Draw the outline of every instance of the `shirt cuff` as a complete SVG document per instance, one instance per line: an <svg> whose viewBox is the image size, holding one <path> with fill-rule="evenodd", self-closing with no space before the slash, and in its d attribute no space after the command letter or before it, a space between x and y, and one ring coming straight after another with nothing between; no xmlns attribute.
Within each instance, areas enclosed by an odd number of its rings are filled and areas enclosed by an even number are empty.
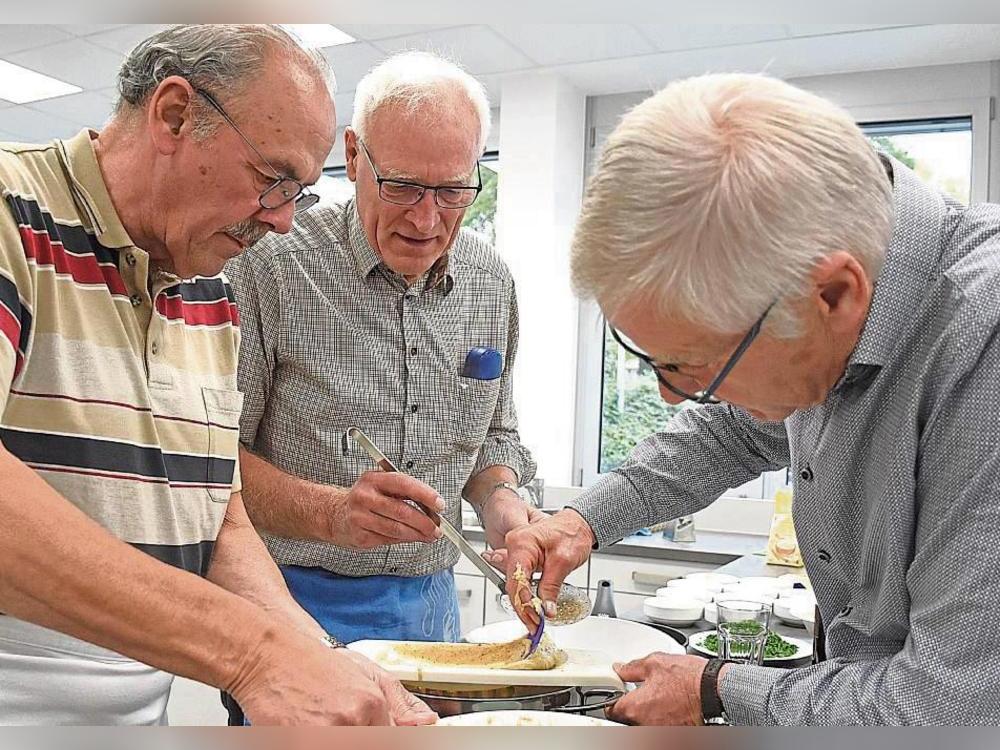
<svg viewBox="0 0 1000 750"><path fill-rule="evenodd" d="M524 486L534 478L537 469L537 465L526 448L519 443L500 436L487 436L480 450L472 476L492 466L507 466L518 476L518 486Z"/></svg>
<svg viewBox="0 0 1000 750"><path fill-rule="evenodd" d="M718 688L726 716L731 725L775 726L776 722L769 709L770 697L775 685L787 671L779 668L736 664L732 664L726 670Z"/></svg>
<svg viewBox="0 0 1000 750"><path fill-rule="evenodd" d="M609 473L600 482L567 505L581 515L592 528L598 548L606 547L619 541L625 536L655 522L653 514L634 485L624 476L618 473Z"/></svg>

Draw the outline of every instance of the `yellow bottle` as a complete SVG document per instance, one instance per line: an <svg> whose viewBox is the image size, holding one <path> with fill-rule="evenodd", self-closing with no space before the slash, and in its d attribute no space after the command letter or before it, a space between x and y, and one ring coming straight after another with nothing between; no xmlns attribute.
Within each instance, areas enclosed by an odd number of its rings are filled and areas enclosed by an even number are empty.
<svg viewBox="0 0 1000 750"><path fill-rule="evenodd" d="M774 501L774 511L768 541L766 563L795 567L800 567L804 565L797 541L792 516L793 495L791 488L782 488L776 491Z"/></svg>

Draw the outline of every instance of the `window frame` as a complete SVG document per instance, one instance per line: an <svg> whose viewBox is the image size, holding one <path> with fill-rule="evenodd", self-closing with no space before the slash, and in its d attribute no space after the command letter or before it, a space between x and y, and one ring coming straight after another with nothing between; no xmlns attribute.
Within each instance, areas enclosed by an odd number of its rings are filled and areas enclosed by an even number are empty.
<svg viewBox="0 0 1000 750"><path fill-rule="evenodd" d="M577 353L577 383L575 405L573 483L585 487L591 486L603 476L599 472L603 394L604 335L603 320L597 304L589 300L579 302ZM980 98L939 100L926 102L894 103L845 107L858 124L881 123L967 118L971 119L972 153L970 187L970 203L987 202L990 189L991 148L997 148L991 142L992 98ZM756 489L758 493L752 496L735 494L731 489L721 497L736 498L742 497L751 502L768 501L779 487L787 483L787 471L767 472L745 488ZM588 180L600 153L599 149L610 131L608 124L595 124L593 98L589 98L587 109L587 122L589 141L585 173Z"/></svg>

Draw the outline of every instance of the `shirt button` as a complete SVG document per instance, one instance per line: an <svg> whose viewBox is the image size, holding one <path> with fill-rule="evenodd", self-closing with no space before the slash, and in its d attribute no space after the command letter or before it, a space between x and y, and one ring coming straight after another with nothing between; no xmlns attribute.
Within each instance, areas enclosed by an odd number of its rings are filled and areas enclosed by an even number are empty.
<svg viewBox="0 0 1000 750"><path fill-rule="evenodd" d="M412 414L418 411L418 405L414 404L410 406L410 410Z"/></svg>
<svg viewBox="0 0 1000 750"><path fill-rule="evenodd" d="M142 297L138 294L134 294L129 297L131 303L133 307L139 307L142 303Z"/></svg>
<svg viewBox="0 0 1000 750"><path fill-rule="evenodd" d="M830 553L824 549L819 549L817 552L817 556L821 561L828 562L832 559Z"/></svg>
<svg viewBox="0 0 1000 750"><path fill-rule="evenodd" d="M409 352L411 356L415 356L417 353L417 347L411 347Z"/></svg>
<svg viewBox="0 0 1000 750"><path fill-rule="evenodd" d="M393 574L398 573L398 570L400 570L396 567L390 567L388 570L388 572Z"/></svg>
<svg viewBox="0 0 1000 750"><path fill-rule="evenodd" d="M846 606L840 611L839 616L846 617L850 615L854 608L850 606Z"/></svg>
<svg viewBox="0 0 1000 750"><path fill-rule="evenodd" d="M799 475L800 479L808 482L813 480L814 476L813 472L809 466L805 466L800 470Z"/></svg>
<svg viewBox="0 0 1000 750"><path fill-rule="evenodd" d="M408 469L412 469L415 465L414 461L411 460L406 462L405 467Z"/></svg>
<svg viewBox="0 0 1000 750"><path fill-rule="evenodd" d="M126 265L131 266L135 266L136 262L137 262L134 253L127 253L125 256Z"/></svg>
<svg viewBox="0 0 1000 750"><path fill-rule="evenodd" d="M154 355L158 354L159 348L158 343L154 341L151 345L151 353Z"/></svg>

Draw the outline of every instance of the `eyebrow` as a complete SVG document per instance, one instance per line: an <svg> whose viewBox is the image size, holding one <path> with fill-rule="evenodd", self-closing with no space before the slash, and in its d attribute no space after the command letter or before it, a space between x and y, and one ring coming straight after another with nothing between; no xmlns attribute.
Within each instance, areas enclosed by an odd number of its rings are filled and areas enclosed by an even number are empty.
<svg viewBox="0 0 1000 750"><path fill-rule="evenodd" d="M387 169L382 176L386 179L424 184L418 176L390 169ZM464 187L468 187L471 179L471 173L449 178L443 182L438 184L442 186ZM476 170L473 166L472 174Z"/></svg>

